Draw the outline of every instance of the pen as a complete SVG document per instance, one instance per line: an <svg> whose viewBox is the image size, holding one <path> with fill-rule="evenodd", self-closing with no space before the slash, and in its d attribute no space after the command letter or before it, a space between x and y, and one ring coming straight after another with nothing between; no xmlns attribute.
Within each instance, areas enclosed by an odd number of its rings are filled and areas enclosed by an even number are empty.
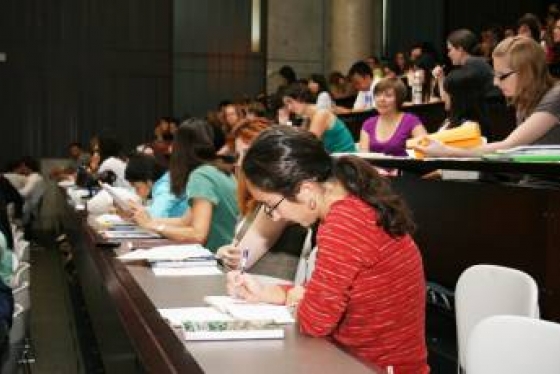
<svg viewBox="0 0 560 374"><path fill-rule="evenodd" d="M247 264L249 252L249 250L250 249L246 248L242 250L242 255L240 263L240 271L242 275L245 272Z"/></svg>

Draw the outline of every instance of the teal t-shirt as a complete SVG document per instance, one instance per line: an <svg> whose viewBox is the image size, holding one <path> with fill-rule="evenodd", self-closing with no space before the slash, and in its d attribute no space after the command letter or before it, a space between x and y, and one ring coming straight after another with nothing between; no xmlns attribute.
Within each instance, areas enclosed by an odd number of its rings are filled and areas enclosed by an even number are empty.
<svg viewBox="0 0 560 374"><path fill-rule="evenodd" d="M332 126L323 133L322 140L324 144L325 148L328 153L345 152L357 152L354 140L350 132L344 123L337 117L335 121Z"/></svg>
<svg viewBox="0 0 560 374"><path fill-rule="evenodd" d="M187 199L189 206L192 206L193 199L198 198L204 199L210 201L213 205L212 221L210 231L206 245L207 248L214 252L221 246L230 243L233 238L236 221L239 214L236 196L237 196L237 185L233 176L225 174L213 165L202 165L197 168L189 175L187 186Z"/></svg>
<svg viewBox="0 0 560 374"><path fill-rule="evenodd" d="M152 200L148 208L149 214L153 217L159 218L180 217L184 214L188 207L185 196L178 197L171 192L170 185L170 177L169 172L167 172L153 184L151 193L152 195Z"/></svg>
<svg viewBox="0 0 560 374"><path fill-rule="evenodd" d="M12 277L15 270L13 267L14 261L13 259L15 255L10 249L8 249L6 240L4 235L0 231L0 277L5 284L10 285Z"/></svg>

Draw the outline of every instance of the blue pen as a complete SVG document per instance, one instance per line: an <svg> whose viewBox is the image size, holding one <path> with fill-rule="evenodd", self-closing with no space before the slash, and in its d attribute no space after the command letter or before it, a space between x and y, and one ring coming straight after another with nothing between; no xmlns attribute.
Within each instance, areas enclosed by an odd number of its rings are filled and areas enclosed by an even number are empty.
<svg viewBox="0 0 560 374"><path fill-rule="evenodd" d="M240 263L240 271L242 275L245 272L247 264L249 252L249 250L250 249L246 248L242 250L242 255Z"/></svg>

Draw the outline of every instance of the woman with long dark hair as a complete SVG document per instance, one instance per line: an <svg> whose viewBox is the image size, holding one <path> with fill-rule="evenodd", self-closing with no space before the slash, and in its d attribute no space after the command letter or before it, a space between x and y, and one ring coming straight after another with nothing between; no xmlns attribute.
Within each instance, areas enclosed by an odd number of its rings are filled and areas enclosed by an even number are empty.
<svg viewBox="0 0 560 374"><path fill-rule="evenodd" d="M505 139L485 144L472 149L464 149L447 146L431 139L427 146L415 145L416 149L430 156L475 157L483 154L525 145L535 145L560 144L560 85L551 76L548 70L545 53L541 46L529 37L517 36L502 41L495 49L492 56L494 65L494 82L500 89L509 102L515 106L517 118L517 127Z"/></svg>
<svg viewBox="0 0 560 374"><path fill-rule="evenodd" d="M213 142L213 130L205 120L193 118L185 121L178 129L175 135L173 143L173 150L170 161L171 191L178 196L185 194L190 209L180 218L152 218L141 206L136 206L133 218L140 226L158 233L173 240L187 241L204 245L212 251L225 244L231 242L238 213L236 198L236 182L230 172L231 168L217 158Z"/></svg>
<svg viewBox="0 0 560 374"><path fill-rule="evenodd" d="M425 283L420 253L410 235L414 226L404 202L391 191L388 183L365 161L353 156L331 158L319 140L310 133L286 127L280 127L262 132L248 151L242 165L250 192L272 219L286 219L308 227L318 221L317 245L318 249L314 272L305 287L297 286L293 288L261 284L245 272L228 272L228 292L248 300L275 303L299 304L297 315L301 331L312 336L329 337L351 353L366 361L385 368L392 367L396 373L428 373L424 333Z"/></svg>

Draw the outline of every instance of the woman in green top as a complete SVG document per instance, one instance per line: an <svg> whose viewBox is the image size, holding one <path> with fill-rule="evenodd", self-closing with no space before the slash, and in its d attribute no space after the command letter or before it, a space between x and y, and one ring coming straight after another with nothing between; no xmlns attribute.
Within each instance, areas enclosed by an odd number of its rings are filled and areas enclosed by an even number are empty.
<svg viewBox="0 0 560 374"><path fill-rule="evenodd" d="M307 119L308 125L307 129L323 142L325 148L328 153L343 152L356 152L356 148L354 140L350 132L344 123L328 109L320 109L313 105L313 96L308 87L299 83L294 83L285 89L283 93L283 101L285 106L290 112Z"/></svg>
<svg viewBox="0 0 560 374"><path fill-rule="evenodd" d="M216 157L216 153L213 143L213 130L205 120L199 119L188 119L178 129L175 135L170 163L171 185L171 191L178 195L184 190L186 184L186 198L190 208L181 218L152 218L141 206L136 205L134 209L133 218L139 226L154 231L170 239L175 240L201 244L213 251L232 240L235 225L238 215L236 196L236 182L231 172L231 166L225 164Z"/></svg>

